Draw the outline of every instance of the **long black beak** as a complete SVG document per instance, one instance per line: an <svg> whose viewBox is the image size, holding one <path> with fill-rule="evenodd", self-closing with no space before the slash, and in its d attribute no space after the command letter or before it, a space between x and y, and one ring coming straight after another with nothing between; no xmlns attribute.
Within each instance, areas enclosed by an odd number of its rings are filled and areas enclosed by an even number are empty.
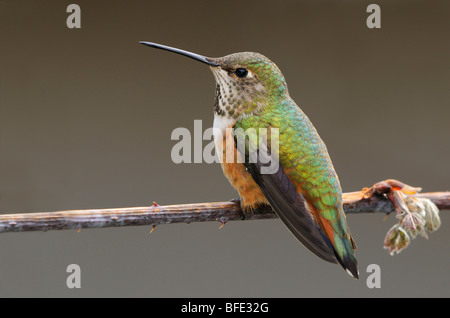
<svg viewBox="0 0 450 318"><path fill-rule="evenodd" d="M183 50L172 47L159 44L151 42L141 41L139 43L147 46L159 49L166 50L172 52L189 57L190 58L194 59L209 65L212 66L219 66L219 65L211 61L209 61L207 57L198 54Z"/></svg>

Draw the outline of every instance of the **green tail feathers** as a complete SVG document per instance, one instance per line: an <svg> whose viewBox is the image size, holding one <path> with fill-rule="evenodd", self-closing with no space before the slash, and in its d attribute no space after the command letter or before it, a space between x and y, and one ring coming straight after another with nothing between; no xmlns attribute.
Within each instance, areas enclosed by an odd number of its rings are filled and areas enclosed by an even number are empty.
<svg viewBox="0 0 450 318"><path fill-rule="evenodd" d="M357 261L354 252L356 246L353 240L351 239L339 237L335 234L335 240L334 244L335 248L334 250L336 258L343 268L353 277L357 279L359 278L359 272L357 266Z"/></svg>

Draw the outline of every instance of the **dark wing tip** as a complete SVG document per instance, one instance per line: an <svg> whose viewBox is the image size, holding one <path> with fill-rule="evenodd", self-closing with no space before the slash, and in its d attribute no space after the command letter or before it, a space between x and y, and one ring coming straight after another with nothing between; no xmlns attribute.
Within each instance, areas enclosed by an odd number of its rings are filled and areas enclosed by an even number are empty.
<svg viewBox="0 0 450 318"><path fill-rule="evenodd" d="M283 170L280 165L276 172L271 174L262 174L261 169L265 164L262 163L258 155L255 163L250 163L246 160L245 165L253 179L258 185L275 212L295 237L306 247L312 252L324 260L333 263L337 263L333 247L330 241L319 227L306 207L304 197L297 190ZM246 153L242 150L241 153Z"/></svg>
<svg viewBox="0 0 450 318"><path fill-rule="evenodd" d="M237 143L237 149L245 159L244 164L253 179L258 185L275 212L295 237L306 247L312 252L324 260L333 263L340 263L343 268L354 278L359 278L356 259L353 253L353 248L352 243L348 240L344 242L345 250L339 255L330 240L324 233L307 208L306 201L302 194L297 189L286 174L276 158L271 156L270 160L260 160L262 154L256 150L256 158L255 162L249 162L247 155L244 145ZM278 163L278 170L269 174L262 174L262 167L269 165L262 162Z"/></svg>

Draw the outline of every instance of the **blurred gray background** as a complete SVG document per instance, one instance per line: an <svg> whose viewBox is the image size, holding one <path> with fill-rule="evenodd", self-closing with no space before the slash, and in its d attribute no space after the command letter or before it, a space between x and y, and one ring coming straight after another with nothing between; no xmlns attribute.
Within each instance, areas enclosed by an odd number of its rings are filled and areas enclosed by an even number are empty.
<svg viewBox="0 0 450 318"><path fill-rule="evenodd" d="M204 129L212 125L215 81L207 66L183 57L139 45L139 40L154 41L210 56L220 56L239 51L258 51L277 63L287 80L291 94L315 125L327 145L345 192L357 190L387 178L395 178L428 191L450 190L449 148L450 84L450 1L214 1L75 1L81 8L81 29L66 28L66 7L74 1L4 1L0 2L0 213L12 213L150 205L154 201L165 204L223 201L236 197L236 193L223 176L219 164L174 164L170 158L172 130L178 127L193 129L194 119L202 119ZM340 267L323 262L300 245L278 220L230 222L219 231L220 222L158 226L150 236L150 227L138 227L4 234L0 235L0 296L5 297L133 297L413 297L450 296L450 212L442 211L442 227L427 240L419 237L400 255L391 256L383 248L383 237L396 220L393 215L383 222L384 214L348 215L348 221L358 245L360 280L351 279ZM367 29L367 7L371 2L381 5L382 29ZM81 267L81 289L66 288L66 267L73 262ZM366 285L368 264L381 266L381 289L369 289Z"/></svg>

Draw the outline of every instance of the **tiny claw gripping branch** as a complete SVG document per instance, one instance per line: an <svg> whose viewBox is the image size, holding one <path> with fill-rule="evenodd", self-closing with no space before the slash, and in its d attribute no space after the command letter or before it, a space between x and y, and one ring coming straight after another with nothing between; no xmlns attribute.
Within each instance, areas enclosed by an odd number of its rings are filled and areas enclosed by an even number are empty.
<svg viewBox="0 0 450 318"><path fill-rule="evenodd" d="M421 191L421 188L413 187L394 179L390 179L375 184L371 188L365 189L364 196L369 197L376 195L386 196L393 205L396 212L396 218L400 221L390 228L384 240L384 248L389 250L390 254L398 253L408 246L412 239L416 238L418 234L428 239L427 231L432 232L438 229L441 223L439 215L439 210L435 204L429 199L416 197L414 195Z"/></svg>

